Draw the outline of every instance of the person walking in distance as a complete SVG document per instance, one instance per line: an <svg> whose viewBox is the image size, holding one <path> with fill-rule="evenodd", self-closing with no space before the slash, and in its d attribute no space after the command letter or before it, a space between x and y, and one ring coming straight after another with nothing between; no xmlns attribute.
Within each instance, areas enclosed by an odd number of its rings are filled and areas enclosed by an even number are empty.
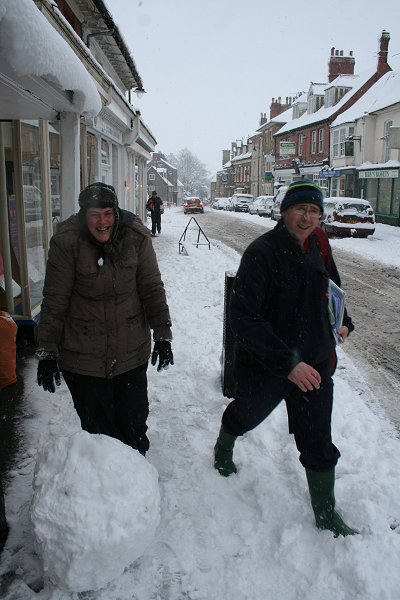
<svg viewBox="0 0 400 600"><path fill-rule="evenodd" d="M230 304L230 324L235 340L235 355L233 371L235 386L234 398L223 412L221 428L214 450L214 467L225 477L237 472L233 457L233 449L237 437L256 427L285 399L288 414L289 432L294 434L300 461L305 470L317 528L332 531L335 537L358 533L346 525L335 509L334 485L335 469L340 453L331 438L331 416L333 401L333 386L332 377L336 364L335 340L329 320L329 279L340 285L340 279L326 234L319 226L323 207L323 191L311 181L300 180L290 184L281 205L281 219L274 228L253 241L244 253L234 281ZM345 310L343 323L338 332L343 341L355 327Z"/></svg>
<svg viewBox="0 0 400 600"><path fill-rule="evenodd" d="M158 371L174 364L171 346L171 321L164 288L148 229L137 216L119 208L114 187L102 183L95 183L86 187L79 195L79 213L59 224L51 240L43 292L37 354L38 360L37 383L49 392L55 392L55 385L60 385L60 369L70 392L83 429L91 433L102 433L118 439L144 455L150 447L146 433L149 408L147 389L147 368L151 350L151 329L153 333L154 346L151 361L154 366L158 362Z"/></svg>
<svg viewBox="0 0 400 600"><path fill-rule="evenodd" d="M163 200L156 194L158 193L154 190L151 195L147 202L147 209L150 210L151 215L152 229L152 234L153 238L156 234L156 230L159 235L161 232L161 219Z"/></svg>

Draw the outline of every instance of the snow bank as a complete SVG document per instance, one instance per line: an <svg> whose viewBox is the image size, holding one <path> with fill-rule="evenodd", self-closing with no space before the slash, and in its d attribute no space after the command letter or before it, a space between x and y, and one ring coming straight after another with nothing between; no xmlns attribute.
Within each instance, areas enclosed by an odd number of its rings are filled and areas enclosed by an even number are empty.
<svg viewBox="0 0 400 600"><path fill-rule="evenodd" d="M38 456L33 483L34 492L30 514L34 532L36 548L43 561L45 576L58 587L70 591L97 590L122 573L124 569L142 555L152 541L160 519L160 497L157 471L142 455L117 440L104 435L93 435L82 431L68 437L61 437L45 445Z"/></svg>

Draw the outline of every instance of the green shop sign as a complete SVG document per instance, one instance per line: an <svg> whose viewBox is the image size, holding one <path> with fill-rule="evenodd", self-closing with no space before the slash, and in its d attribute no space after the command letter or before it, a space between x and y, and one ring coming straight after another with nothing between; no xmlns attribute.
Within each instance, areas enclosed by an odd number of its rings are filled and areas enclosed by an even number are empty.
<svg viewBox="0 0 400 600"><path fill-rule="evenodd" d="M399 170L390 169L375 169L377 170L359 171L359 179L393 178L399 178Z"/></svg>

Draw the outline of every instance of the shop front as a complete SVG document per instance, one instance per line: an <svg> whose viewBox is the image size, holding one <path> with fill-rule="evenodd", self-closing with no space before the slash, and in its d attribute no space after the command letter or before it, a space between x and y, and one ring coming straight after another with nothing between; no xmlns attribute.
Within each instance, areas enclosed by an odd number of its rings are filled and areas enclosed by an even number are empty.
<svg viewBox="0 0 400 600"><path fill-rule="evenodd" d="M19 6L7 1L0 17L0 37L9 43L0 46L0 310L8 312L19 325L35 325L39 317L48 247L56 223L61 217L63 196L73 197L67 190L79 190L79 160L71 149L75 148L79 156L79 119L82 114L97 114L101 107L101 100L93 81L73 51L61 37L55 35L52 27L38 10L33 2L22 2ZM27 29L31 32L28 52L24 44L14 44ZM43 39L47 39L48 56L43 54ZM68 77L68 72L74 72L74 85ZM62 163L62 155L68 159Z"/></svg>
<svg viewBox="0 0 400 600"><path fill-rule="evenodd" d="M384 167L384 165L369 165L368 168L363 167L359 167L358 172L360 192L361 197L369 201L374 209L377 221L392 225L400 226L400 185L399 181L400 163L391 160L391 165Z"/></svg>

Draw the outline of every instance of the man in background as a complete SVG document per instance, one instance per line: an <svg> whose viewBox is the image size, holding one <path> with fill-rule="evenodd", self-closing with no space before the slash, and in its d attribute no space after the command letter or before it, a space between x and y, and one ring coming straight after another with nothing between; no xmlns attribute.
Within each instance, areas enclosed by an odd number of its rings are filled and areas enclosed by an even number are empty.
<svg viewBox="0 0 400 600"><path fill-rule="evenodd" d="M152 224L152 234L153 238L156 234L156 230L159 235L161 232L161 219L163 200L156 194L158 193L154 190L151 195L147 202L147 209L150 211Z"/></svg>

